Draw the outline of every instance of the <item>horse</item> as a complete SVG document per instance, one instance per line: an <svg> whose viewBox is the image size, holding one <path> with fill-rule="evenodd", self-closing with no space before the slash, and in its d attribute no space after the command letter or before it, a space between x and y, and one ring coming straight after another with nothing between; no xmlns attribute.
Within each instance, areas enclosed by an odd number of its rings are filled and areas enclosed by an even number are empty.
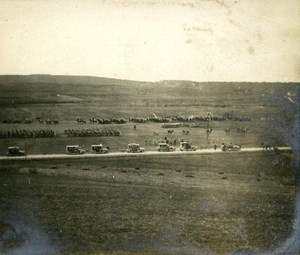
<svg viewBox="0 0 300 255"><path fill-rule="evenodd" d="M211 134L213 129L212 128L209 128L205 131L210 134L210 132Z"/></svg>
<svg viewBox="0 0 300 255"><path fill-rule="evenodd" d="M187 135L190 134L189 130L182 130L182 133Z"/></svg>
<svg viewBox="0 0 300 255"><path fill-rule="evenodd" d="M248 128L244 127L239 127L238 130L239 133L247 133L248 132Z"/></svg>
<svg viewBox="0 0 300 255"><path fill-rule="evenodd" d="M94 118L90 118L89 121L92 125L93 124L97 123L97 119L93 117Z"/></svg>
<svg viewBox="0 0 300 255"><path fill-rule="evenodd" d="M231 132L231 129L230 128L226 128L225 131L226 135L227 134Z"/></svg>
<svg viewBox="0 0 300 255"><path fill-rule="evenodd" d="M81 123L86 124L86 121L81 118L78 118L76 119L79 125Z"/></svg>

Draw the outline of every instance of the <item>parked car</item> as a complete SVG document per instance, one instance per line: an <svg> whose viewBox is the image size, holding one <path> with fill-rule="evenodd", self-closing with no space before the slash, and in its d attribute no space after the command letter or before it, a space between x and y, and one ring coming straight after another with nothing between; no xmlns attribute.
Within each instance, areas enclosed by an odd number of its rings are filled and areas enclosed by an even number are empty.
<svg viewBox="0 0 300 255"><path fill-rule="evenodd" d="M8 151L7 155L10 156L25 156L25 152L24 150L20 150L20 148L16 146L10 146L12 147L8 147Z"/></svg>
<svg viewBox="0 0 300 255"><path fill-rule="evenodd" d="M241 150L241 145L231 144L227 145L224 143L223 142L221 147L222 151L237 151Z"/></svg>
<svg viewBox="0 0 300 255"><path fill-rule="evenodd" d="M170 144L164 143L160 143L157 145L159 145L157 149L158 149L159 152L170 152L175 151L175 147L168 145Z"/></svg>
<svg viewBox="0 0 300 255"><path fill-rule="evenodd" d="M69 145L67 146L66 147L66 152L70 154L83 154L87 152L78 145Z"/></svg>
<svg viewBox="0 0 300 255"><path fill-rule="evenodd" d="M127 152L132 153L140 153L145 151L146 150L142 147L139 146L141 145L134 143L130 143L132 144L128 144L127 151Z"/></svg>
<svg viewBox="0 0 300 255"><path fill-rule="evenodd" d="M92 153L100 154L104 154L109 152L110 151L101 144L97 145L91 145L91 149Z"/></svg>
<svg viewBox="0 0 300 255"><path fill-rule="evenodd" d="M195 151L199 148L196 146L191 145L189 142L188 142L181 142L180 145L180 151Z"/></svg>

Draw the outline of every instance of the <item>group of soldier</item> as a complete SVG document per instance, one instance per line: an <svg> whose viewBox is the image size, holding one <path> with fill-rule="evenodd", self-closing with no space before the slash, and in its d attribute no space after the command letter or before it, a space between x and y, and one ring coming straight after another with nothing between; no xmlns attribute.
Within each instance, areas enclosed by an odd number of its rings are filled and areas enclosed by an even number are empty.
<svg viewBox="0 0 300 255"><path fill-rule="evenodd" d="M35 129L31 130L27 129L15 129L11 130L0 130L0 138L34 138L51 137L55 137L56 135L54 131L50 129Z"/></svg>
<svg viewBox="0 0 300 255"><path fill-rule="evenodd" d="M65 134L69 137L88 137L107 136L120 136L121 134L122 133L118 130L113 128L108 128L101 130L97 128L92 128L94 129L88 128L90 129L68 129L64 130L64 134Z"/></svg>

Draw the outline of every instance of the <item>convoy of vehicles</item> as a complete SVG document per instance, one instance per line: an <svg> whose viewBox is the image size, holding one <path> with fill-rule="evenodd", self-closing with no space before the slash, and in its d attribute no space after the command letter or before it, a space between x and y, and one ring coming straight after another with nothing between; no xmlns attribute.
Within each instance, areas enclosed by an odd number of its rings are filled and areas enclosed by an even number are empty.
<svg viewBox="0 0 300 255"><path fill-rule="evenodd" d="M66 153L71 154L83 154L87 153L87 151L78 145L67 145L66 148ZM90 153L99 154L105 154L109 153L109 147L105 147L101 144L96 144L98 145L91 145L91 148ZM8 149L7 156L25 156L26 152L22 150L17 146L9 146ZM126 152L131 153L141 153L145 151L145 149L138 144L136 143L131 143L129 144L128 144ZM193 146L190 142L184 141L180 143L179 151L194 151L198 150L198 146ZM172 152L176 150L175 147L174 147L167 143L163 142L158 144L157 150L160 152ZM240 151L241 149L241 145L233 144L228 144L222 143L221 148L221 150L225 152L228 151ZM215 144L215 148L216 150L216 146Z"/></svg>

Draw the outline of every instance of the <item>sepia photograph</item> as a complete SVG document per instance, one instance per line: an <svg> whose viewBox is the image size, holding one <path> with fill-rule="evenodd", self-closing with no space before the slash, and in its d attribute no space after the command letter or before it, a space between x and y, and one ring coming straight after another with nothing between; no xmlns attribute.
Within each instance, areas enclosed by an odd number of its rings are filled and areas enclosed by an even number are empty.
<svg viewBox="0 0 300 255"><path fill-rule="evenodd" d="M0 255L300 255L300 43L300 0L0 0Z"/></svg>

